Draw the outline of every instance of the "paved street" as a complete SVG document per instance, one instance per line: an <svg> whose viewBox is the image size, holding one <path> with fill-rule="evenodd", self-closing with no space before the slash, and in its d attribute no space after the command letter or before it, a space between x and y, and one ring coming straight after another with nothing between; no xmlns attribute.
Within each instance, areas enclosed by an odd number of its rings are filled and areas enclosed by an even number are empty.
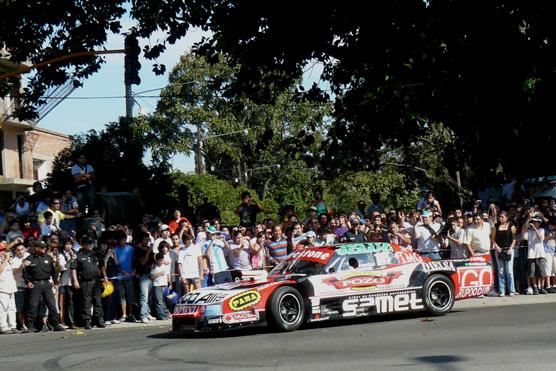
<svg viewBox="0 0 556 371"><path fill-rule="evenodd" d="M261 329L217 335L193 335L176 337L170 334L168 323L144 326L75 332L2 336L0 340L0 370L58 370L111 369L124 370L235 369L244 368L255 369L312 370L335 369L347 370L368 369L430 369L434 370L495 369L515 370L520 369L553 370L556 347L556 295L532 297L471 299L458 304L454 311L443 317L433 318L416 315L331 323L305 327L294 333L273 333Z"/></svg>

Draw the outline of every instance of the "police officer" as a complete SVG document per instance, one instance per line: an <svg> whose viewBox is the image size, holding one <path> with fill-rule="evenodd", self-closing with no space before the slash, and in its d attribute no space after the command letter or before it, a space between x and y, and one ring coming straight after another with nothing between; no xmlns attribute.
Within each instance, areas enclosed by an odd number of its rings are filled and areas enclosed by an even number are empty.
<svg viewBox="0 0 556 371"><path fill-rule="evenodd" d="M70 267L72 271L73 287L76 289L81 289L82 300L80 308L85 329L91 329L91 305L93 308L93 324L100 328L107 327L103 319L103 314L101 298L101 284L99 278L101 277L100 266L102 261L93 250L93 241L89 238L82 239L82 248L71 262Z"/></svg>
<svg viewBox="0 0 556 371"><path fill-rule="evenodd" d="M42 297L49 311L48 320L54 331L66 331L59 323L58 312L50 278L56 286L58 282L59 275L55 268L54 260L46 254L47 247L45 243L41 241L36 241L34 247L34 253L27 257L24 261L23 278L29 290L29 305L28 312L29 330L37 332L41 330L35 325L39 304Z"/></svg>

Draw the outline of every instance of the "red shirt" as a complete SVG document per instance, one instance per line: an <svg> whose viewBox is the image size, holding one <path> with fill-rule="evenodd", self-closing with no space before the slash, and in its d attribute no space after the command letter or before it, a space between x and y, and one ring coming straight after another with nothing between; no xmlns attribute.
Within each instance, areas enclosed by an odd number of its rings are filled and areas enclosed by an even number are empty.
<svg viewBox="0 0 556 371"><path fill-rule="evenodd" d="M183 220L187 224L191 225L190 221L186 218L185 217L181 217L178 221L174 220L172 220L168 223L169 229L172 233L174 233L178 230L179 226L179 225Z"/></svg>

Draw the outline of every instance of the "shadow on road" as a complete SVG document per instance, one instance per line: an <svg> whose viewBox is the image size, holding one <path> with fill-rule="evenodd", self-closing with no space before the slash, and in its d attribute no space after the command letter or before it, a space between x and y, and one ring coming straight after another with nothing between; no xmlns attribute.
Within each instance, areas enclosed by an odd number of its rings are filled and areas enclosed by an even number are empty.
<svg viewBox="0 0 556 371"><path fill-rule="evenodd" d="M332 328L342 326L350 326L362 324L379 323L395 320L405 320L422 318L421 322L435 322L435 317L426 316L421 312L409 312L407 313L400 313L367 317L352 318L348 319L309 323L302 326L298 331L310 331L323 328ZM257 327L250 327L235 329L210 332L174 332L170 331L164 333L149 335L148 338L157 339L168 339L185 338L189 339L214 338L228 338L266 334L279 333L266 326L259 326Z"/></svg>

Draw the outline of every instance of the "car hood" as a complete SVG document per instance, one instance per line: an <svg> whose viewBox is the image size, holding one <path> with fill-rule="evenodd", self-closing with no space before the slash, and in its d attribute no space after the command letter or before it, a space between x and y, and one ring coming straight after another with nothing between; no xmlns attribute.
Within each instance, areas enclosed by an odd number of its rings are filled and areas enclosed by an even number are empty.
<svg viewBox="0 0 556 371"><path fill-rule="evenodd" d="M221 303L231 297L243 292L254 290L259 292L274 286L278 286L282 282L268 279L268 280L253 282L255 281L243 281L226 283L200 289L193 291L181 297L179 301L180 304L195 305L207 305Z"/></svg>

